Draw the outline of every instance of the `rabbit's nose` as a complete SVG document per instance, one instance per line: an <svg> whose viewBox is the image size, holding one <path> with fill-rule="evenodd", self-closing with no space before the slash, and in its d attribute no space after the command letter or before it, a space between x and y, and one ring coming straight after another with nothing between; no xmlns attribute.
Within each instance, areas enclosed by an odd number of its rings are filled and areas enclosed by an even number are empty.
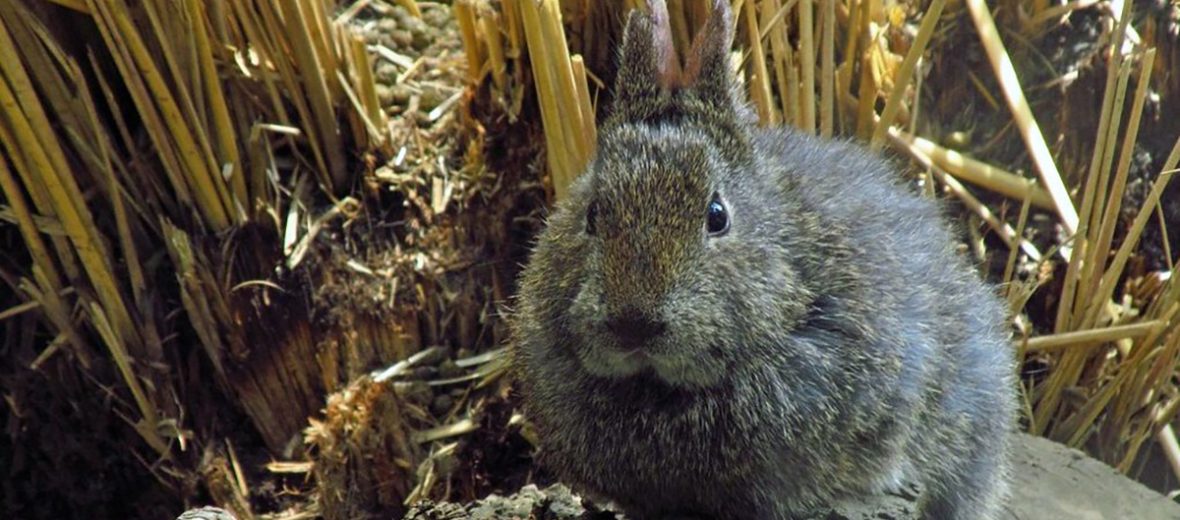
<svg viewBox="0 0 1180 520"><path fill-rule="evenodd" d="M632 313L621 315L610 316L606 321L607 328L623 342L631 345L643 343L655 337L664 333L667 327L664 321Z"/></svg>

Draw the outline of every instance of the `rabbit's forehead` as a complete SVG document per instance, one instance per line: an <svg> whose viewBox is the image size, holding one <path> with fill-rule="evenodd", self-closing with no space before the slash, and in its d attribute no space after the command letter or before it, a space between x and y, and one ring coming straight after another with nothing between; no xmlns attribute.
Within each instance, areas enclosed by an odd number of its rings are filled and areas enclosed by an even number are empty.
<svg viewBox="0 0 1180 520"><path fill-rule="evenodd" d="M663 222L671 224L686 218L694 218L703 212L711 193L704 174L696 170L695 165L690 161L644 161L640 160L614 166L599 187L599 199L609 207L608 214L621 225L653 225Z"/></svg>
<svg viewBox="0 0 1180 520"><path fill-rule="evenodd" d="M622 202L628 199L650 199L654 197L694 200L709 196L714 189L711 172L715 169L709 158L713 153L708 140L676 128L644 125L608 136L603 140L598 169L599 191L601 196Z"/></svg>

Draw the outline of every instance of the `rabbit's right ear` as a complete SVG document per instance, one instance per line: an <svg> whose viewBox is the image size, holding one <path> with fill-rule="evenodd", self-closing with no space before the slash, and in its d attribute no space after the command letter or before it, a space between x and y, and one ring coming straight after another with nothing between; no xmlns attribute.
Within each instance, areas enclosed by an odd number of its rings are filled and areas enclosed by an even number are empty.
<svg viewBox="0 0 1180 520"><path fill-rule="evenodd" d="M694 39L683 78L683 83L690 86L702 97L710 100L717 106L734 106L736 102L733 96L735 85L729 59L729 53L734 37L735 28L729 0L712 0L711 14L707 22Z"/></svg>
<svg viewBox="0 0 1180 520"><path fill-rule="evenodd" d="M647 14L637 9L630 12L625 26L619 68L615 88L615 106L621 107L631 104L649 102L659 97L664 90L679 87L683 84L683 72L674 47L665 0L647 0Z"/></svg>

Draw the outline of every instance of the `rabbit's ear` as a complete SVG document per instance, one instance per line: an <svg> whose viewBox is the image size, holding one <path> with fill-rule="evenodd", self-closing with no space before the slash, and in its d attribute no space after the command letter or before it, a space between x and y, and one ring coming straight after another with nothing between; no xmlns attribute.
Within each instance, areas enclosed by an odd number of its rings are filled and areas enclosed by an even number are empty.
<svg viewBox="0 0 1180 520"><path fill-rule="evenodd" d="M658 97L663 89L673 88L682 85L683 73L673 43L666 4L663 0L647 0L649 15L634 9L630 12L625 26L621 52L621 59L616 84L615 94L616 104L636 103Z"/></svg>
<svg viewBox="0 0 1180 520"><path fill-rule="evenodd" d="M729 0L712 0L711 14L705 25L694 38L683 79L683 83L692 87L702 97L711 100L722 107L734 104L732 93L735 86L729 61L730 51L734 35L734 22Z"/></svg>

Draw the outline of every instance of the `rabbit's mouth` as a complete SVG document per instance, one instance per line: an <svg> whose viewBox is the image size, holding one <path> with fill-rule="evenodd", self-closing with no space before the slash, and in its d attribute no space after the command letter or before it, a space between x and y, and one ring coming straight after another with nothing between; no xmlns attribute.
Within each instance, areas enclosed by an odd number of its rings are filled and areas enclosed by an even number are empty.
<svg viewBox="0 0 1180 520"><path fill-rule="evenodd" d="M579 358L586 370L592 374L603 377L627 377L651 369L653 365L653 356L647 348L635 346L613 345L608 347L583 349L580 353Z"/></svg>
<svg viewBox="0 0 1180 520"><path fill-rule="evenodd" d="M610 378L626 378L643 374L651 374L672 386L688 388L698 388L712 386L718 383L724 371L720 366L714 366L716 359L705 359L681 352L673 354L662 352L660 346L655 344L648 344L641 346L619 344L586 349L579 352L579 358L586 371L595 376Z"/></svg>
<svg viewBox="0 0 1180 520"><path fill-rule="evenodd" d="M652 363L652 355L647 350L642 347L627 347L621 351L621 354L632 362L646 366L650 366Z"/></svg>

